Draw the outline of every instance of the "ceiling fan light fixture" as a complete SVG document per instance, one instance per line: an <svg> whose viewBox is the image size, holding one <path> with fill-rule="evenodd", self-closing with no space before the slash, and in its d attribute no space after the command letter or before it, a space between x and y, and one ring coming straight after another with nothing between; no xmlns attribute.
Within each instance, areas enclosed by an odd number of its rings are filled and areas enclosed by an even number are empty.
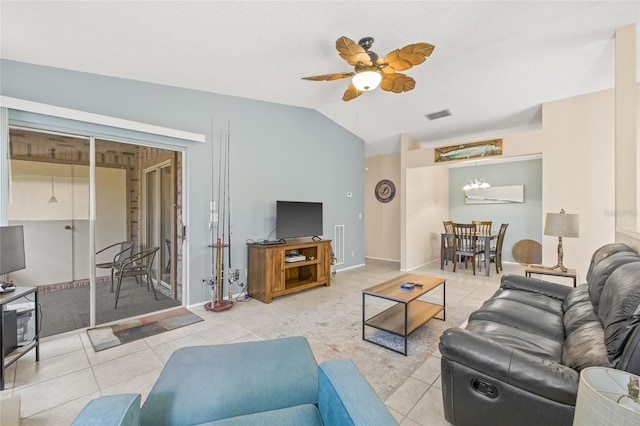
<svg viewBox="0 0 640 426"><path fill-rule="evenodd" d="M360 91L369 91L377 88L380 84L382 77L379 72L375 71L368 70L359 72L353 76L352 81L355 88Z"/></svg>

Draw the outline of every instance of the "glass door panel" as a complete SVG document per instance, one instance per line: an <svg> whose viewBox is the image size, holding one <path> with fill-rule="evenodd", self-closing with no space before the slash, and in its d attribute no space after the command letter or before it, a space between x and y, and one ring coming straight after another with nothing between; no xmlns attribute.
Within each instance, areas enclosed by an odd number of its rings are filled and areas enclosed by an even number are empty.
<svg viewBox="0 0 640 426"><path fill-rule="evenodd" d="M69 283L88 279L88 270L86 258L88 245L88 173L77 164L88 158L88 146L85 139L24 130L10 129L11 170L10 175L10 196L8 208L8 223L24 225L25 241L26 269L15 273L13 279L22 286L38 286Z"/></svg>

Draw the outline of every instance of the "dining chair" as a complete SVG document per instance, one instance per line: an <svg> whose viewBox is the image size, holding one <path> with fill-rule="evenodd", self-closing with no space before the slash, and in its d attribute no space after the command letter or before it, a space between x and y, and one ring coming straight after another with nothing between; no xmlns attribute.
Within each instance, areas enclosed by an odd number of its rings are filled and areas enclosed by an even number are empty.
<svg viewBox="0 0 640 426"><path fill-rule="evenodd" d="M115 274L118 281L117 284L114 309L117 309L118 301L123 277L138 277L142 276L146 277L147 285L147 290L151 289L153 292L155 300L158 300L157 296L151 277L151 273L155 257L160 247L156 246L136 253L122 260L119 265Z"/></svg>
<svg viewBox="0 0 640 426"><path fill-rule="evenodd" d="M453 272L456 272L456 266L460 258L464 256L465 258L465 268L467 267L467 263L470 257L472 264L473 273L475 276L476 270L476 259L483 253L478 247L478 240L477 236L476 225L472 224L462 224L454 223L454 236L455 254ZM478 268L481 272L481 262L478 262Z"/></svg>
<svg viewBox="0 0 640 426"><path fill-rule="evenodd" d="M476 231L478 235L491 235L492 221L471 221L476 227ZM484 244L484 240L478 240L478 247L482 252L485 249Z"/></svg>
<svg viewBox="0 0 640 426"><path fill-rule="evenodd" d="M490 259L494 260L496 267L496 274L503 270L502 263L502 250L504 238L507 228L509 224L507 223L503 223L500 228L497 239L496 245L495 249L493 246L490 250Z"/></svg>
<svg viewBox="0 0 640 426"><path fill-rule="evenodd" d="M448 265L448 261L454 259L454 238L452 237L450 238L445 238L444 254L445 260L445 265ZM454 235L453 221L443 221L444 229L445 229L445 233Z"/></svg>
<svg viewBox="0 0 640 426"><path fill-rule="evenodd" d="M111 285L110 292L113 293L114 289L114 274L123 259L131 256L133 249L133 241L122 241L106 247L96 252L96 256L102 253L111 254L116 250L119 250L114 255L111 261L98 263L96 264L96 268L106 269L110 269L111 277Z"/></svg>

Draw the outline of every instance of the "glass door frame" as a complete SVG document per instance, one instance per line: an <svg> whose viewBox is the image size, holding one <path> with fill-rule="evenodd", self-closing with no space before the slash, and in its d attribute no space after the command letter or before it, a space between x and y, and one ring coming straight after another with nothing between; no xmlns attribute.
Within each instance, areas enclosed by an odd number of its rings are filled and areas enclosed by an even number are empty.
<svg viewBox="0 0 640 426"><path fill-rule="evenodd" d="M162 279L164 266L163 257L161 254L165 248L165 244L161 229L163 225L162 222L162 169L174 167L173 161L169 159L143 169L142 172L142 212L141 216L142 222L141 230L143 243L148 243L149 239L148 223L149 217L149 194L148 177L154 171L154 195L153 199L154 203L154 218L153 222L155 225L153 239L160 248L157 254L154 269L156 275L151 277L160 285L173 293L173 284L170 277L170 282L166 282ZM171 211L172 213L171 222L175 222L175 211L173 208L173 202ZM171 223L171 230L175 229L175 223ZM168 257L171 261L171 250ZM172 241L176 239L172 238Z"/></svg>

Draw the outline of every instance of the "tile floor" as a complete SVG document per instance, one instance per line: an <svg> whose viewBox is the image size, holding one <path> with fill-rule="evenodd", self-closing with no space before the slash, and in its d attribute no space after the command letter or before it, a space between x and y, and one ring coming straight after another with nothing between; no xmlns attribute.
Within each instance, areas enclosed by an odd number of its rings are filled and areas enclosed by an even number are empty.
<svg viewBox="0 0 640 426"><path fill-rule="evenodd" d="M171 352L182 346L262 340L254 331L272 315L292 315L316 306L319 301L324 302L342 297L348 292L357 291L400 274L397 263L374 261L368 261L366 266L338 272L331 286L312 289L283 298L279 302L268 305L256 300L242 303L222 314L206 312L202 306L192 307L193 311L203 317L205 321L101 352L94 352L85 332L77 331L42 339L40 361L36 364L34 350L6 370L5 390L0 393L2 399L17 395L21 398L22 425L67 425L90 400L102 395L131 392L142 394L143 402ZM447 425L442 408L439 353L437 349L414 373L386 399L385 403L401 425ZM468 305L479 306L498 289L500 276L493 269L490 277L480 274L473 276L471 271L463 268L454 274L450 265L441 271L437 261L411 272L445 277L447 281L447 305L463 302ZM504 272L523 274L523 266L505 263Z"/></svg>

